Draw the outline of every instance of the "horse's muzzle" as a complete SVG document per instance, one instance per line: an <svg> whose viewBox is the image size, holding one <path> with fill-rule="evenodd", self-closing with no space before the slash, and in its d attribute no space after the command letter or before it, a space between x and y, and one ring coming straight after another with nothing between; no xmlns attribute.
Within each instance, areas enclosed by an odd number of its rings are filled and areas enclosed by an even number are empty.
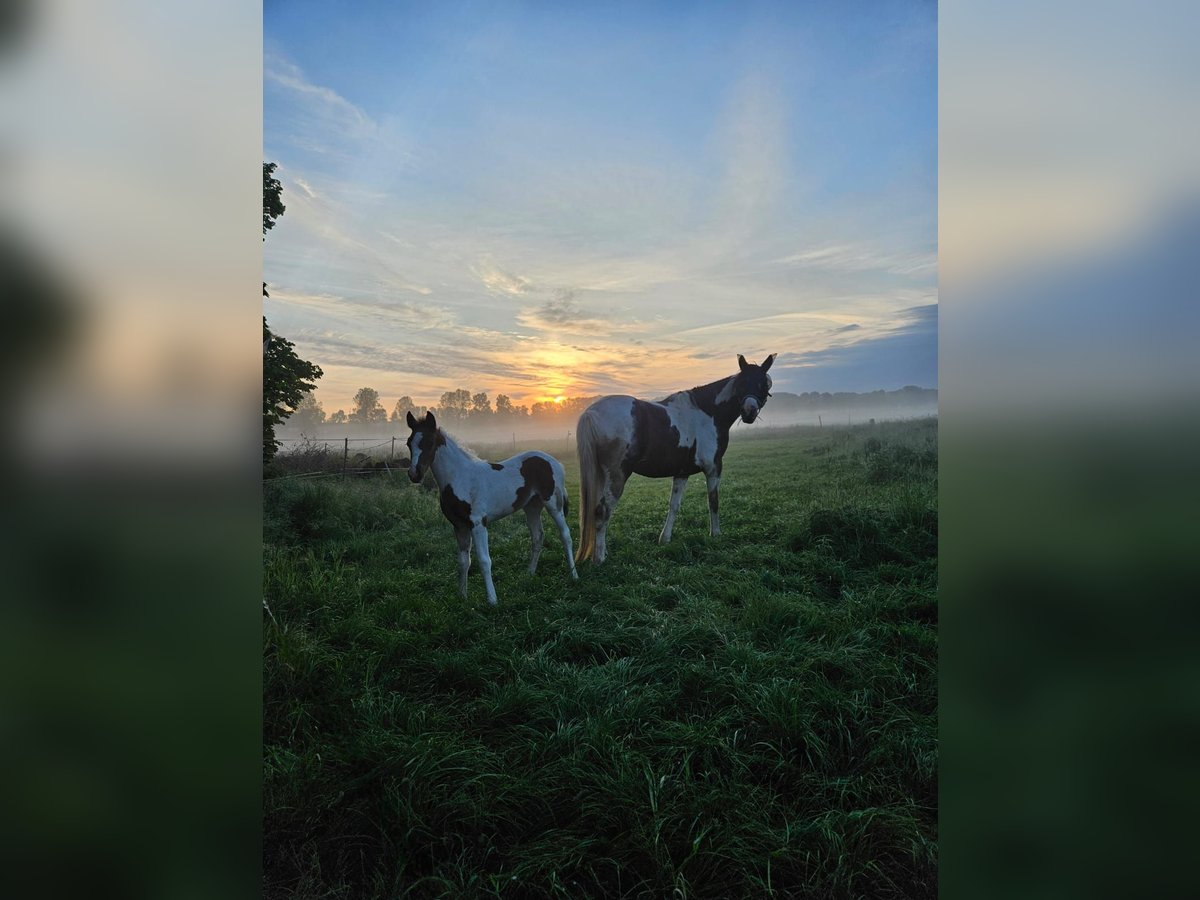
<svg viewBox="0 0 1200 900"><path fill-rule="evenodd" d="M759 405L757 399L752 397L747 397L743 402L741 414L742 421L747 424L753 423L759 414Z"/></svg>
<svg viewBox="0 0 1200 900"><path fill-rule="evenodd" d="M423 478L423 473L409 468L408 475L412 483L420 483Z"/></svg>

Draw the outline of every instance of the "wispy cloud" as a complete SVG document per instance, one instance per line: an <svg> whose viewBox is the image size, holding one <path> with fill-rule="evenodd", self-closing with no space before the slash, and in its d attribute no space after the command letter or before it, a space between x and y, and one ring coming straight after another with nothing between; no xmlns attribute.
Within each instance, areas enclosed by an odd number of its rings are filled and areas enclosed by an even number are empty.
<svg viewBox="0 0 1200 900"><path fill-rule="evenodd" d="M512 296L519 296L527 293L534 289L534 285L529 279L504 271L489 259L483 259L474 268L475 274L487 289L494 293Z"/></svg>
<svg viewBox="0 0 1200 900"><path fill-rule="evenodd" d="M875 270L900 275L928 275L936 272L937 258L935 253L883 253L865 245L842 244L818 247L791 254L775 260L778 265L818 269L827 269L847 271L868 271Z"/></svg>
<svg viewBox="0 0 1200 900"><path fill-rule="evenodd" d="M300 67L277 54L268 52L264 57L264 79L279 86L303 99L310 109L316 109L329 118L339 120L365 133L374 131L376 126L371 117L359 107L330 88L312 83L304 75Z"/></svg>
<svg viewBox="0 0 1200 900"><path fill-rule="evenodd" d="M555 297L538 306L524 309L517 315L517 322L528 328L560 334L588 335L593 334L615 334L647 331L648 323L632 321L623 321L616 317L604 314L595 308L584 308L575 291L560 291Z"/></svg>

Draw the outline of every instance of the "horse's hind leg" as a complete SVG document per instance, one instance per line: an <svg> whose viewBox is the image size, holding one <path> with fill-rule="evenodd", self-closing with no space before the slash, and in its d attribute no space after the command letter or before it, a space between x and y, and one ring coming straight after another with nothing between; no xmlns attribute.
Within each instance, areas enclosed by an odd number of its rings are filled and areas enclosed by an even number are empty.
<svg viewBox="0 0 1200 900"><path fill-rule="evenodd" d="M556 502L547 504L547 509L557 528L565 550L570 571L571 578L577 580L578 576L575 564L572 540L569 527L560 504Z"/></svg>
<svg viewBox="0 0 1200 900"><path fill-rule="evenodd" d="M606 537L608 523L622 494L626 478L625 474L619 468L609 470L606 474L597 511L595 558L597 563L603 563L607 556Z"/></svg>
<svg viewBox="0 0 1200 900"><path fill-rule="evenodd" d="M712 472L707 475L707 483L710 514L710 532L711 536L715 537L720 535L718 508L719 510L719 500L718 491L720 479L720 472Z"/></svg>
<svg viewBox="0 0 1200 900"><path fill-rule="evenodd" d="M543 548L543 527L541 518L542 504L536 501L531 501L525 508L528 526L531 538L531 557L528 570L530 574L535 573L541 552Z"/></svg>
<svg viewBox="0 0 1200 900"><path fill-rule="evenodd" d="M664 525L659 537L659 542L663 544L670 542L674 523L688 479L687 475L674 477L668 512Z"/></svg>
<svg viewBox="0 0 1200 900"><path fill-rule="evenodd" d="M459 588L461 597L465 599L467 595L467 582L470 563L470 555L472 539L472 533L468 528L456 529L456 537L459 549L458 557L459 567Z"/></svg>

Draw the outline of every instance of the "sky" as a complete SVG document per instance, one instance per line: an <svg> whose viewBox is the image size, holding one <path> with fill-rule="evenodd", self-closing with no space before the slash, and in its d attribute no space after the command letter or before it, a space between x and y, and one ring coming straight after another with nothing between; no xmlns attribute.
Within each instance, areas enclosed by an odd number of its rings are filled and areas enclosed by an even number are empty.
<svg viewBox="0 0 1200 900"><path fill-rule="evenodd" d="M264 160L277 162L286 211L263 245L269 326L325 371L316 395L327 411L348 409L358 387L374 387L388 406L402 394L428 404L455 388L508 394L518 404L609 392L656 396L733 374L739 352L754 362L778 353L772 372L776 391L856 391L937 386L937 14L934 3L574 3L265 3L264 8Z"/></svg>

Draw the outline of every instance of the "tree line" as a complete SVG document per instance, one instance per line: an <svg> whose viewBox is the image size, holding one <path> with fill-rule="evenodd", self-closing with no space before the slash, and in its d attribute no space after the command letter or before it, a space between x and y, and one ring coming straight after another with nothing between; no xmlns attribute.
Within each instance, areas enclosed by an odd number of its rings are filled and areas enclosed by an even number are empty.
<svg viewBox="0 0 1200 900"><path fill-rule="evenodd" d="M486 392L473 392L462 388L442 393L438 403L431 407L416 403L411 396L405 395L398 398L389 412L382 402L379 392L371 387L362 387L355 393L351 410L339 409L328 415L312 390L305 393L298 403L288 423L302 429L322 425L404 423L409 412L419 419L430 409L442 424L454 426L469 423L479 425L576 418L596 397L571 397L559 402L536 402L531 405L514 404L508 395L500 393L492 400Z"/></svg>

